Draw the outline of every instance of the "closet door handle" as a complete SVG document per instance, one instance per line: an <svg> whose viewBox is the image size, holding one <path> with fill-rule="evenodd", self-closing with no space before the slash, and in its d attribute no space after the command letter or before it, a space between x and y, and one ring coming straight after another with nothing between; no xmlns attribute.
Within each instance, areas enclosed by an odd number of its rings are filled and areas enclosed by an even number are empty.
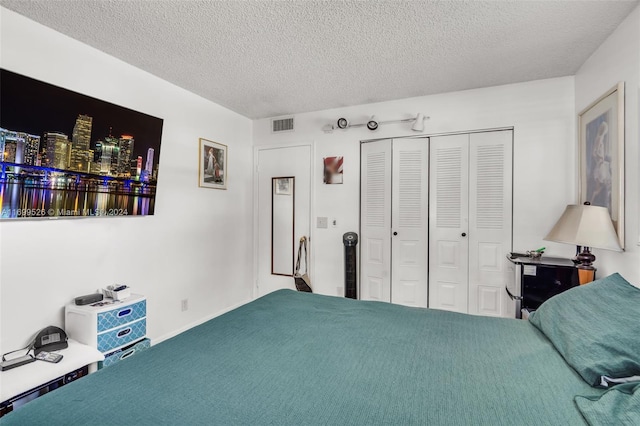
<svg viewBox="0 0 640 426"><path fill-rule="evenodd" d="M467 234L463 232L461 235L462 237L466 237Z"/></svg>
<svg viewBox="0 0 640 426"><path fill-rule="evenodd" d="M397 232L393 232L393 235L396 236L399 234Z"/></svg>

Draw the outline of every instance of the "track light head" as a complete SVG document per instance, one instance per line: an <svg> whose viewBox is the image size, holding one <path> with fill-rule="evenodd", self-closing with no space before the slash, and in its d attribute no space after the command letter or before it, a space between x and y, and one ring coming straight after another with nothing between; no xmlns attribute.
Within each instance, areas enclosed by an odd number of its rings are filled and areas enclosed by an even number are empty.
<svg viewBox="0 0 640 426"><path fill-rule="evenodd" d="M337 127L341 129L346 129L348 126L349 128L349 121L345 118L339 118L337 121Z"/></svg>
<svg viewBox="0 0 640 426"><path fill-rule="evenodd" d="M418 113L413 126L412 125L412 130L420 132L424 131L424 116L422 113Z"/></svg>
<svg viewBox="0 0 640 426"><path fill-rule="evenodd" d="M370 131L374 131L378 129L378 127L379 123L375 120L375 116L371 116L371 117L367 123L366 125L367 127Z"/></svg>

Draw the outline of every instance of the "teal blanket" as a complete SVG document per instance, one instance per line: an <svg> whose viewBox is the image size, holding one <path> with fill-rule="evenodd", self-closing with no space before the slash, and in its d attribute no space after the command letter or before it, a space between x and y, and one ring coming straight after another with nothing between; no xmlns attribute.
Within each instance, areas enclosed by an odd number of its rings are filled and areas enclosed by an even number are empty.
<svg viewBox="0 0 640 426"><path fill-rule="evenodd" d="M577 395L599 397L603 392L591 387L565 363L547 339L527 321L483 317L280 290L203 324L155 346L146 351L43 396L0 419L0 425L171 425L348 424L511 425L515 424L562 425L585 424L572 399Z"/></svg>
<svg viewBox="0 0 640 426"><path fill-rule="evenodd" d="M598 398L589 398L580 396L576 396L575 401L583 415L587 419L589 424L594 426L615 424L617 426L635 426L640 425L640 382L630 382L615 386Z"/></svg>

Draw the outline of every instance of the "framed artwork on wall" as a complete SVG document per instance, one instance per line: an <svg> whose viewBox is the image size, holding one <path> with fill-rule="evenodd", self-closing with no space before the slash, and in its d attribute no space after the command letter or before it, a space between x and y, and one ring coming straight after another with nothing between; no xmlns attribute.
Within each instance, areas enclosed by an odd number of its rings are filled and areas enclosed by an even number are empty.
<svg viewBox="0 0 640 426"><path fill-rule="evenodd" d="M589 202L593 205L607 207L609 211L618 236L620 246L624 249L624 82L621 82L604 94L580 113L578 118L579 128L579 139L578 143L579 153L579 203Z"/></svg>
<svg viewBox="0 0 640 426"><path fill-rule="evenodd" d="M227 146L219 143L202 138L198 139L200 144L199 155L199 187L219 189L227 189Z"/></svg>
<svg viewBox="0 0 640 426"><path fill-rule="evenodd" d="M293 178L285 177L287 178L275 178L275 195L292 195L292 186Z"/></svg>
<svg viewBox="0 0 640 426"><path fill-rule="evenodd" d="M0 68L2 87L0 94L0 202L0 220L154 215L163 127L163 119L95 98Z"/></svg>
<svg viewBox="0 0 640 426"><path fill-rule="evenodd" d="M343 184L343 156L334 156L332 157L325 157L323 160L324 171L323 172L323 184Z"/></svg>

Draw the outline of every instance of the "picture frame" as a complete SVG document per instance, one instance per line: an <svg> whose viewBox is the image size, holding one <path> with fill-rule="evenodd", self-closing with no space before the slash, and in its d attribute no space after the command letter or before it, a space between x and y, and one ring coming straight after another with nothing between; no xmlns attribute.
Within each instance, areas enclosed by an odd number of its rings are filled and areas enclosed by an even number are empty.
<svg viewBox="0 0 640 426"><path fill-rule="evenodd" d="M0 221L27 220L51 218L88 218L139 216L155 215L158 177L161 172L161 150L164 120L154 116L23 75L1 68L0 73L2 88L0 95L0 214Z"/></svg>
<svg viewBox="0 0 640 426"><path fill-rule="evenodd" d="M323 184L343 184L343 167L344 157L342 156L323 157Z"/></svg>
<svg viewBox="0 0 640 426"><path fill-rule="evenodd" d="M620 82L613 87L579 113L578 118L579 133L578 146L578 198L580 205L588 201L593 205L608 207L618 237L620 246L624 249L624 107L624 82Z"/></svg>
<svg viewBox="0 0 640 426"><path fill-rule="evenodd" d="M223 144L202 138L199 138L199 187L227 190L227 155L228 147Z"/></svg>
<svg viewBox="0 0 640 426"><path fill-rule="evenodd" d="M282 178L275 178L275 195L292 195L292 178L286 177Z"/></svg>

